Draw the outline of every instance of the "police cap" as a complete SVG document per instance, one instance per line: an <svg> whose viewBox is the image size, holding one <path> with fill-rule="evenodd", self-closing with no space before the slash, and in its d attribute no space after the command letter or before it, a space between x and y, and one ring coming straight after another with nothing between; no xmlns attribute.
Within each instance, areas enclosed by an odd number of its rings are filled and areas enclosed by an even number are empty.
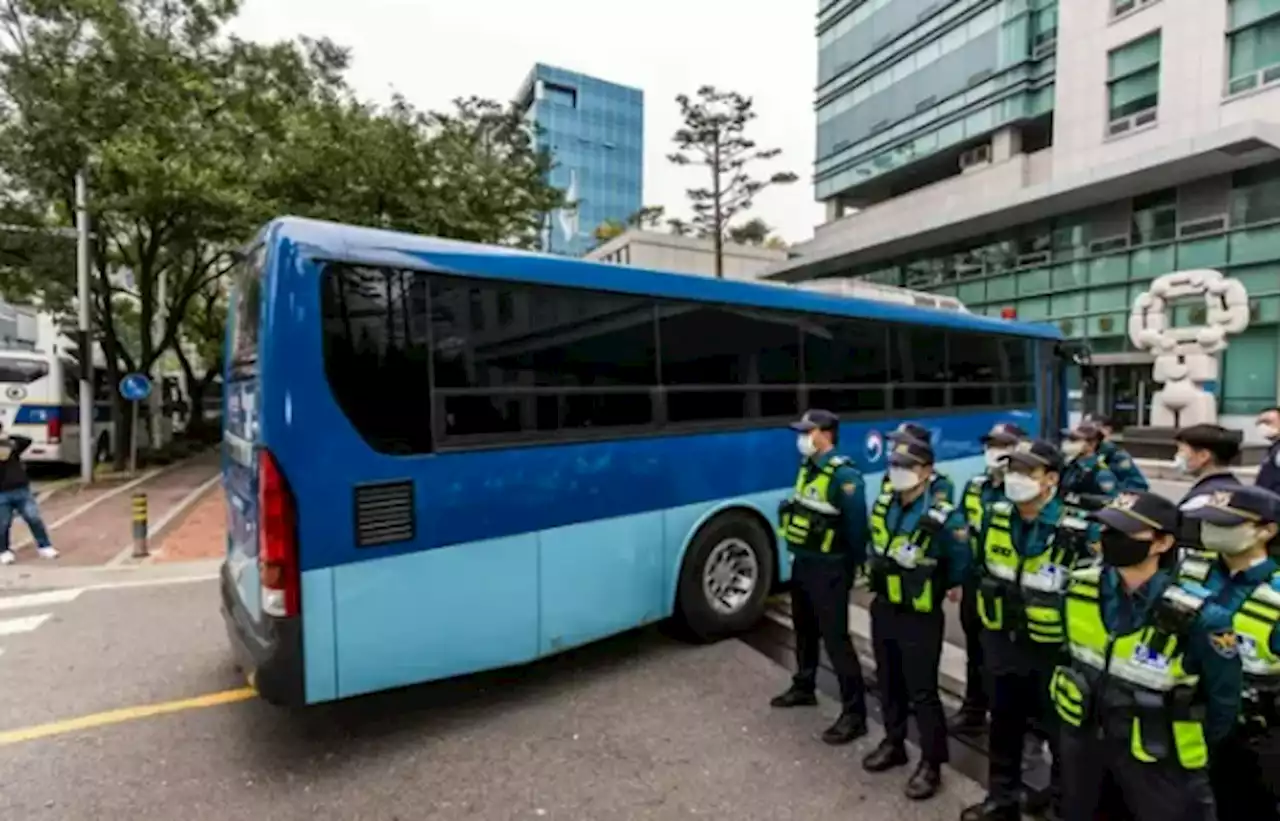
<svg viewBox="0 0 1280 821"><path fill-rule="evenodd" d="M838 429L840 422L839 417L830 411L819 409L810 409L804 413L801 419L790 424L791 429L800 432L808 432L814 430L830 431Z"/></svg>
<svg viewBox="0 0 1280 821"><path fill-rule="evenodd" d="M982 436L980 441L985 445L1006 446L1013 446L1027 437L1025 430L1016 424L1010 423L998 423L987 433Z"/></svg>
<svg viewBox="0 0 1280 821"><path fill-rule="evenodd" d="M1007 458L1010 465L1019 465L1030 468L1042 467L1050 471L1061 472L1063 461L1062 453L1056 445L1044 440L1037 439L1019 442Z"/></svg>
<svg viewBox="0 0 1280 821"><path fill-rule="evenodd" d="M929 429L916 423L908 422L903 422L893 431L888 436L889 442L897 442L909 439L917 440L926 443L930 443L933 438Z"/></svg>
<svg viewBox="0 0 1280 821"><path fill-rule="evenodd" d="M1089 441L1098 442L1105 438L1104 434L1100 426L1092 421L1084 421L1074 428L1062 430L1063 436L1068 439L1082 441Z"/></svg>
<svg viewBox="0 0 1280 821"><path fill-rule="evenodd" d="M1280 496L1266 489L1255 486L1240 486L1235 488L1213 492L1205 495L1205 504L1184 510L1182 514L1188 518L1208 522L1215 525L1230 527L1248 523L1267 524L1280 522Z"/></svg>
<svg viewBox="0 0 1280 821"><path fill-rule="evenodd" d="M1174 441L1186 444L1192 448L1210 450L1216 453L1225 448L1229 450L1233 449L1238 452L1239 446L1243 438L1241 432L1216 425L1208 424L1198 424L1178 430L1174 437Z"/></svg>
<svg viewBox="0 0 1280 821"><path fill-rule="evenodd" d="M1128 534L1150 531L1173 533L1178 532L1178 509L1176 504L1162 496L1149 492L1123 492L1117 496L1104 508L1093 513L1092 518L1112 528Z"/></svg>
<svg viewBox="0 0 1280 821"><path fill-rule="evenodd" d="M914 467L934 464L935 458L934 451L927 441L910 438L903 438L894 442L888 457L889 465L900 467Z"/></svg>

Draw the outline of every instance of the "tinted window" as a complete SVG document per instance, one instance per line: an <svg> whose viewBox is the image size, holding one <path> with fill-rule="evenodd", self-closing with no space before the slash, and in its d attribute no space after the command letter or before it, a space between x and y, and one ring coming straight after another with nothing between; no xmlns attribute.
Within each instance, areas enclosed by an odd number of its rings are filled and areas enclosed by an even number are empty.
<svg viewBox="0 0 1280 821"><path fill-rule="evenodd" d="M327 376L335 399L350 421L372 447L387 453L419 453L431 450L431 409L429 383L429 353L425 319L426 307L425 280L409 272L335 265L327 268L322 284L323 348Z"/></svg>
<svg viewBox="0 0 1280 821"><path fill-rule="evenodd" d="M991 406L999 404L1000 389L1007 380L1007 369L1003 363L1001 355L1002 339L991 335L957 332L949 334L948 357L948 369L952 383L951 404L958 407Z"/></svg>
<svg viewBox="0 0 1280 821"><path fill-rule="evenodd" d="M648 425L655 420L653 396L657 378L653 303L643 298L577 290L433 277L430 288L436 403L444 436L468 436Z"/></svg>
<svg viewBox="0 0 1280 821"><path fill-rule="evenodd" d="M0 383L29 384L49 374L49 366L47 362L31 359L1 358L0 363Z"/></svg>
<svg viewBox="0 0 1280 821"><path fill-rule="evenodd" d="M947 363L947 333L943 329L928 327L899 327L891 333L890 378L894 409L915 410L941 409L947 406L947 384L950 380Z"/></svg>
<svg viewBox="0 0 1280 821"><path fill-rule="evenodd" d="M245 254L234 270L235 293L232 314L232 362L236 365L247 365L256 362L258 353L258 340L261 315L261 282L265 260L265 246L259 245Z"/></svg>
<svg viewBox="0 0 1280 821"><path fill-rule="evenodd" d="M842 413L881 411L887 408L889 373L889 333L883 324L854 320L814 318L802 323L804 338L804 375L808 390L807 405Z"/></svg>
<svg viewBox="0 0 1280 821"><path fill-rule="evenodd" d="M665 391L667 421L672 423L795 416L799 412L798 385L800 381L799 320L785 314L747 308L734 308L696 304L664 304L659 310L659 338L661 346L661 378Z"/></svg>

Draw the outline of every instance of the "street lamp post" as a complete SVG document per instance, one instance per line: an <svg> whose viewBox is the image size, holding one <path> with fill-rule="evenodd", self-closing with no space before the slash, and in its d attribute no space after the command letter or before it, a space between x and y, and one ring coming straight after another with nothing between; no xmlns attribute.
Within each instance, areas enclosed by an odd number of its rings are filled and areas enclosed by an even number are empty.
<svg viewBox="0 0 1280 821"><path fill-rule="evenodd" d="M81 170L75 177L75 195L77 250L78 320L81 367L80 398L80 448L81 478L86 484L93 481L95 449L94 425L95 417L95 405L93 393L94 363L91 329L90 278L90 231L87 198L87 180L85 171Z"/></svg>

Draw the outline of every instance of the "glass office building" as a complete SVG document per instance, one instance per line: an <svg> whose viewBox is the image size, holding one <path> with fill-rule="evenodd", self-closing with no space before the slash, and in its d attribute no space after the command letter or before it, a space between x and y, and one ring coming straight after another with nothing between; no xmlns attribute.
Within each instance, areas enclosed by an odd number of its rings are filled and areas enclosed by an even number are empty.
<svg viewBox="0 0 1280 821"><path fill-rule="evenodd" d="M1214 389L1224 421L1250 431L1252 414L1277 401L1280 346L1280 0L823 0L819 13L815 196L827 205L828 220L774 277L792 280L849 276L956 296L972 311L1014 319L1054 322L1071 338L1087 341L1100 368L1098 390L1082 397L1083 409L1113 412L1129 425L1146 424L1153 392L1149 353L1135 349L1126 333L1132 301L1160 274L1198 268L1214 268L1242 281L1250 293L1251 326L1229 342ZM1184 327L1204 323L1205 302L1193 300L1175 306L1171 321Z"/></svg>
<svg viewBox="0 0 1280 821"><path fill-rule="evenodd" d="M516 98L516 103L538 127L538 144L550 152L555 162L549 182L564 191L573 206L549 215L544 236L544 250L580 257L595 245L594 230L609 220L624 221L643 206L643 126L644 104L643 91L552 66L537 64L526 78Z"/></svg>

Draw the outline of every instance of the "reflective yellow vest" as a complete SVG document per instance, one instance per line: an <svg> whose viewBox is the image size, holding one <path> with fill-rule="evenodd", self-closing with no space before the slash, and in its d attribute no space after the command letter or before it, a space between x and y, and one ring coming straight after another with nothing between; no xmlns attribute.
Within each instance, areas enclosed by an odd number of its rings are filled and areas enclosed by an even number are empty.
<svg viewBox="0 0 1280 821"><path fill-rule="evenodd" d="M1111 694L1124 698L1130 713L1129 751L1139 762L1152 763L1168 760L1173 754L1184 769L1201 769L1208 763L1208 749L1203 724L1193 707L1201 703L1197 687L1200 677L1186 671L1181 636L1160 634L1150 625L1124 636L1110 633L1104 623L1100 592L1101 568L1093 567L1072 572L1065 603L1067 645L1073 664L1056 668L1050 689L1058 714L1070 727L1081 728L1106 719L1092 703ZM1198 616L1206 598L1174 583L1165 590L1161 597ZM1113 703L1108 709L1120 709Z"/></svg>
<svg viewBox="0 0 1280 821"><path fill-rule="evenodd" d="M1271 650L1271 639L1280 624L1280 595L1271 584L1279 576L1279 572L1269 580L1258 585L1233 615L1233 627L1238 637L1241 659L1247 685L1269 690L1280 688L1280 657ZM1198 558L1187 558L1182 561L1179 568L1180 578L1199 583L1207 583L1212 567L1211 562Z"/></svg>
<svg viewBox="0 0 1280 821"><path fill-rule="evenodd" d="M846 457L834 456L807 481L808 465L806 461L802 461L792 495L783 506L780 515L780 534L791 548L822 553L830 553L844 542L838 539L841 511L827 501L832 481L838 468L850 463Z"/></svg>
<svg viewBox="0 0 1280 821"><path fill-rule="evenodd" d="M933 501L911 534L890 534L887 524L887 516L894 497L891 492L879 495L873 506L869 523L873 554L872 583L878 595L883 595L892 603L922 613L932 613L936 606L934 577L941 568L937 560L927 556L933 533L941 529L955 508L949 503L939 500Z"/></svg>
<svg viewBox="0 0 1280 821"><path fill-rule="evenodd" d="M994 502L989 506L985 538L981 547L980 566L983 576L978 588L977 607L982 624L988 630L1022 635L1039 644L1060 644L1064 639L1060 606L1070 570L1066 563L1066 551L1057 544L1057 531L1051 534L1045 551L1035 557L1025 557L1017 551L1012 538L1012 518L1017 512L1013 502Z"/></svg>

